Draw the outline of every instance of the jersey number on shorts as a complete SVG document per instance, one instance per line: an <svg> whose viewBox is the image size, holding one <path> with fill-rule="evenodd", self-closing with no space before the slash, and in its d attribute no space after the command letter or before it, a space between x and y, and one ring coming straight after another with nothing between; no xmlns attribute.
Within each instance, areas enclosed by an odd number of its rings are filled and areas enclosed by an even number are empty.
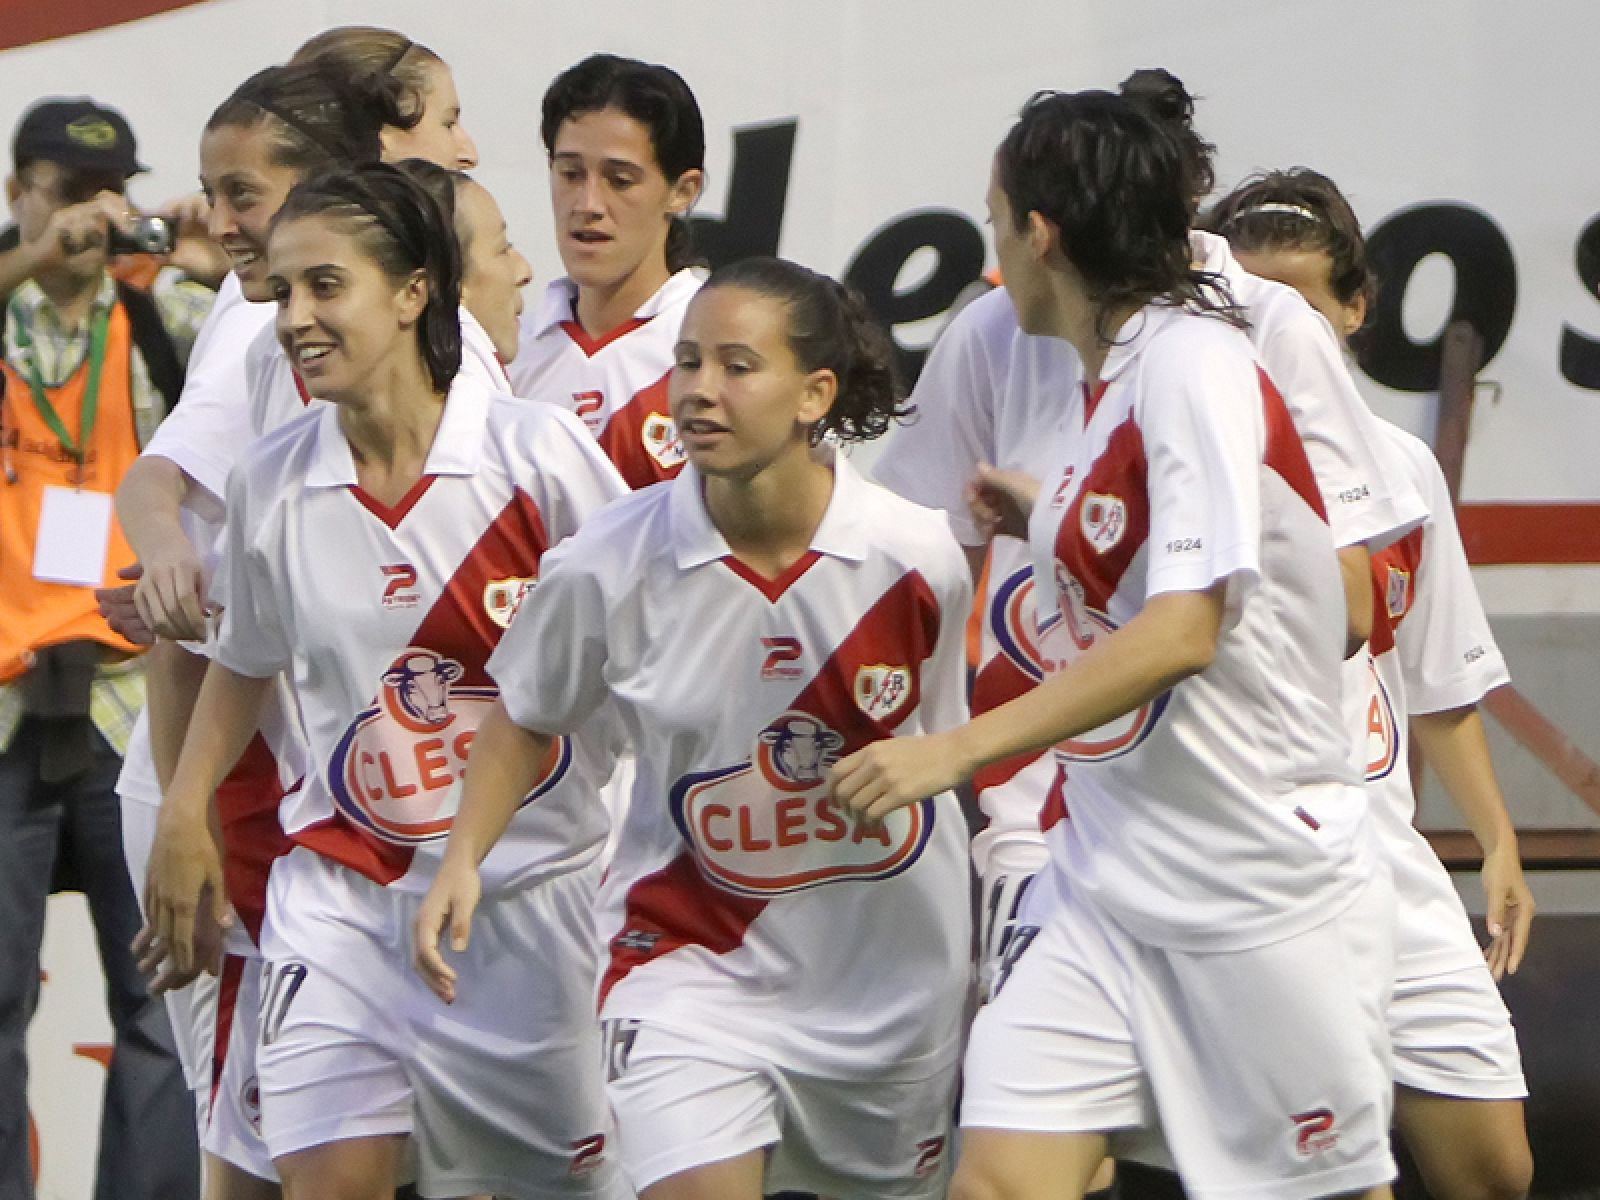
<svg viewBox="0 0 1600 1200"><path fill-rule="evenodd" d="M265 967L270 975L262 1004L261 1021L261 1045L270 1046L277 1038L292 1002L307 977L308 968L302 963L289 963L279 968Z"/></svg>
<svg viewBox="0 0 1600 1200"><path fill-rule="evenodd" d="M602 1022L603 1061L608 1082L615 1082L626 1070L639 1028L639 1022L635 1020L613 1019Z"/></svg>

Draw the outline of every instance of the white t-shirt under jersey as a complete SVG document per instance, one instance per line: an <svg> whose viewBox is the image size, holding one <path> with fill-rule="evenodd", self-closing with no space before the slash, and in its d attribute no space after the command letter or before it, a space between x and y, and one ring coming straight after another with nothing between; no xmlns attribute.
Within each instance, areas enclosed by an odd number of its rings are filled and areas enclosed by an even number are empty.
<svg viewBox="0 0 1600 1200"><path fill-rule="evenodd" d="M1055 748L1065 779L1043 810L1053 862L1071 881L1071 893L1095 903L1142 942L1189 952L1240 950L1296 934L1327 920L1361 893L1374 862L1365 798L1351 763L1339 702L1345 615L1339 570L1315 480L1288 411L1256 362L1246 335L1215 318L1149 305L1120 329L1102 369L1100 391L1070 398L1063 458L1042 485L1030 529L1037 579L1054 581L1053 596L1040 596L1041 648L1048 667L1055 670L1134 618L1158 594L1226 586L1226 611L1212 664L1127 715Z"/></svg>
<svg viewBox="0 0 1600 1200"><path fill-rule="evenodd" d="M1398 943L1407 975L1439 973L1480 965L1482 959L1449 874L1414 825L1415 799L1411 786L1408 727L1410 716L1477 705L1488 692L1510 679L1482 608L1458 532L1447 486L1431 449L1419 439L1386 423L1381 426L1408 478L1430 507L1430 521L1374 556L1375 624L1368 651L1346 663L1345 699L1347 718L1358 737L1358 764L1365 776L1375 827L1393 871L1397 897Z"/></svg>
<svg viewBox="0 0 1600 1200"><path fill-rule="evenodd" d="M674 476L686 461L667 403L667 380L674 361L673 351L687 306L702 283L693 269L677 271L623 326L598 339L591 338L576 319L577 286L564 277L547 285L540 303L523 315L517 359L508 367L514 393L520 396L554 403L570 410L581 418L631 487L638 488Z"/></svg>
<svg viewBox="0 0 1600 1200"><path fill-rule="evenodd" d="M800 1072L825 1078L924 1078L951 1065L959 1051L970 942L964 823L952 793L895 812L878 827L857 826L828 797L827 767L875 738L947 729L965 720L963 630L971 595L966 565L942 518L864 481L844 459L834 460L834 493L808 553L778 580L763 579L736 560L708 517L693 468L616 504L548 558L545 572L490 664L510 716L528 729L572 729L610 699L638 755L635 791L600 899L599 928L609 956L601 986L602 1017L638 1019L726 1044Z"/></svg>
<svg viewBox="0 0 1600 1200"><path fill-rule="evenodd" d="M521 600L539 581L541 554L626 489L587 433L570 414L491 391L464 371L449 393L421 480L401 502L388 508L362 491L335 406L322 406L269 435L252 449L229 484L227 552L218 577L223 616L216 661L252 678L289 672L309 747L306 784L283 800L282 823L290 838L384 885L418 892L428 887L452 821L473 733L497 694L485 664ZM488 891L531 884L585 862L598 851L608 824L595 792L610 773L609 753L581 735L563 741L538 786L482 867Z"/></svg>

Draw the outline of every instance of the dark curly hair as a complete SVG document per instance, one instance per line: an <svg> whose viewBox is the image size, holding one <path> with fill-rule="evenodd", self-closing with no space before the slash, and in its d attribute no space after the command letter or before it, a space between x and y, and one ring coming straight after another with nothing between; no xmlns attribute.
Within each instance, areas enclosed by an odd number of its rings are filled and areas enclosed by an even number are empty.
<svg viewBox="0 0 1600 1200"><path fill-rule="evenodd" d="M830 435L845 443L873 440L887 431L891 423L911 415L898 376L894 351L888 335L857 291L826 276L784 259L755 256L718 269L706 280L705 289L736 286L783 303L788 311L787 341L802 371L830 370L836 377L839 385L832 409L811 429L814 443Z"/></svg>
<svg viewBox="0 0 1600 1200"><path fill-rule="evenodd" d="M428 301L417 329L419 347L436 391L446 392L460 369L462 350L459 312L463 258L451 222L433 195L406 171L388 164L373 163L361 166L331 168L302 181L290 193L274 219L273 228L303 217L319 216L345 223L364 251L397 283L421 269L429 283Z"/></svg>
<svg viewBox="0 0 1600 1200"><path fill-rule="evenodd" d="M1163 68L1147 68L1134 71L1119 86L1119 94L1142 107L1167 129L1187 157L1192 175L1193 197L1190 220L1195 221L1201 201L1215 186L1215 145L1201 136L1193 126L1195 99L1177 76Z"/></svg>
<svg viewBox="0 0 1600 1200"><path fill-rule="evenodd" d="M1188 234L1197 186L1194 162L1164 125L1141 103L1102 90L1072 93L1040 92L1031 98L999 148L996 159L998 179L1018 231L1026 230L1029 213L1038 212L1059 229L1062 250L1084 281L1099 314L1098 336L1108 343L1115 331L1104 327L1114 311L1128 305L1167 304L1218 317L1243 328L1245 321L1222 277L1193 268Z"/></svg>
<svg viewBox="0 0 1600 1200"><path fill-rule="evenodd" d="M702 114L692 90L677 72L666 66L608 54L594 54L561 73L549 86L542 101L541 136L548 155L553 156L560 126L570 118L611 108L624 113L646 127L658 165L668 181L674 183L688 170L704 170L705 138ZM673 217L665 246L666 265L671 272L704 263L694 252L690 222L684 217Z"/></svg>

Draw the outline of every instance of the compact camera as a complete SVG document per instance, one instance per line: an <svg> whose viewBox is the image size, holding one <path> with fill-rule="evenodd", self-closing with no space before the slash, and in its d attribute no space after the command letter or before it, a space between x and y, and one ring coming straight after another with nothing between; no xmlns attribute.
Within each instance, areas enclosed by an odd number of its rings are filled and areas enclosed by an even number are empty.
<svg viewBox="0 0 1600 1200"><path fill-rule="evenodd" d="M108 249L113 255L132 254L165 255L171 253L175 245L176 233L174 223L164 217L140 215L134 219L131 230L126 232L114 226L110 230Z"/></svg>

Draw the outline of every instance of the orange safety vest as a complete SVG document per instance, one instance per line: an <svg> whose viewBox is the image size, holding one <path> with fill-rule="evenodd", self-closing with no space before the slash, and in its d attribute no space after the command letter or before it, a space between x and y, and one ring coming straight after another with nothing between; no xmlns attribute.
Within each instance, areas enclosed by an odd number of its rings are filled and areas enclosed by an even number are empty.
<svg viewBox="0 0 1600 1200"><path fill-rule="evenodd" d="M39 413L26 379L2 362L6 388L0 404L0 685L12 681L31 667L34 650L73 640L91 640L126 653L139 650L112 631L98 612L92 588L39 581L33 575L35 541L46 487L79 487L76 464ZM96 420L86 452L82 488L112 494L139 453L131 396L131 328L126 312L119 302L110 313ZM64 384L46 392L62 423L75 441L81 437L81 409L87 388L88 357ZM137 561L114 516L103 583L116 587L118 570Z"/></svg>

